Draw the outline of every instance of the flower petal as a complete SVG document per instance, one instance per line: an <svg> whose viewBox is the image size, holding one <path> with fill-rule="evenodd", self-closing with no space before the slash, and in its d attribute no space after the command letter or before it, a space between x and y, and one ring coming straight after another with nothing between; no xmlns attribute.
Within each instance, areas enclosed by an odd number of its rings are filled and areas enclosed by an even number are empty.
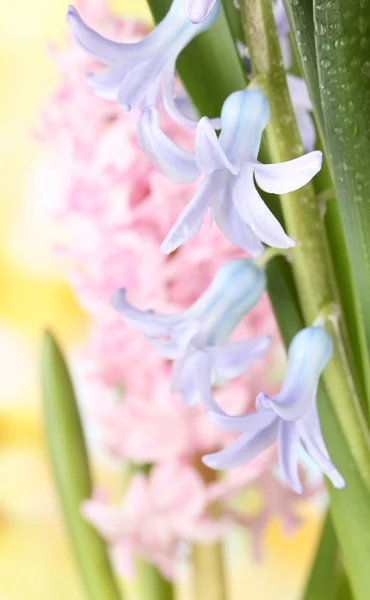
<svg viewBox="0 0 370 600"><path fill-rule="evenodd" d="M242 168L240 173L235 182L232 190L235 206L240 215L251 228L255 235L263 242L273 247L280 248L288 248L295 245L295 241L286 235L281 225L268 208L260 196L254 184L252 167L245 164Z"/></svg>
<svg viewBox="0 0 370 600"><path fill-rule="evenodd" d="M205 21L214 7L218 4L218 0L185 0L185 9L189 19L194 23L201 23Z"/></svg>
<svg viewBox="0 0 370 600"><path fill-rule="evenodd" d="M298 470L298 460L299 438L299 434L295 423L292 423L279 419L278 436L278 445L279 463L284 477L292 489L297 493L302 493L302 486L299 479Z"/></svg>
<svg viewBox="0 0 370 600"><path fill-rule="evenodd" d="M163 133L160 127L158 113L155 107L151 106L144 110L137 124L137 136L140 147L153 164L157 168L169 178L179 183L188 183L194 180L199 174L193 154L184 150L178 146Z"/></svg>
<svg viewBox="0 0 370 600"><path fill-rule="evenodd" d="M211 391L211 362L207 354L200 351L196 351L178 360L173 366L171 386L172 391L181 394L184 402L190 406L193 406L201 402L205 403L208 408L217 412L219 409L213 398Z"/></svg>
<svg viewBox="0 0 370 600"><path fill-rule="evenodd" d="M264 250L264 246L246 222L239 215L230 196L227 191L214 199L212 206L212 210L216 223L229 241L246 252L254 257L262 256ZM228 190L230 189L228 185Z"/></svg>
<svg viewBox="0 0 370 600"><path fill-rule="evenodd" d="M206 455L202 458L202 462L210 468L219 470L233 467L241 465L251 460L261 453L275 441L277 432L277 419L275 419L272 424L263 429L259 430L252 434L248 433L243 434L227 448L215 453Z"/></svg>
<svg viewBox="0 0 370 600"><path fill-rule="evenodd" d="M181 322L182 318L181 314L167 315L159 315L151 310L141 310L137 309L128 302L126 296L126 290L122 288L113 293L111 297L111 305L123 315L127 323L134 327L150 339L159 336L165 336L170 334L174 326Z"/></svg>
<svg viewBox="0 0 370 600"><path fill-rule="evenodd" d="M184 209L161 245L161 249L164 254L168 254L172 252L192 237L199 231L213 195L217 190L216 186L217 182L211 174L204 179L193 198Z"/></svg>
<svg viewBox="0 0 370 600"><path fill-rule="evenodd" d="M322 151L313 151L301 157L281 163L264 165L258 162L250 163L254 169L256 181L260 188L270 193L283 194L299 189L305 185L320 171L322 163Z"/></svg>
<svg viewBox="0 0 370 600"><path fill-rule="evenodd" d="M262 133L270 118L268 100L261 91L257 89L251 90L247 89L230 94L223 104L221 115L222 128L219 140L220 144L232 164L239 165L243 162L256 160L261 142Z"/></svg>
<svg viewBox="0 0 370 600"><path fill-rule="evenodd" d="M239 416L233 416L211 411L207 411L207 416L211 422L212 422L218 427L227 431L242 432L253 434L257 429L261 430L271 425L276 420L276 416L272 411L258 412L253 412Z"/></svg>
<svg viewBox="0 0 370 600"><path fill-rule="evenodd" d="M261 337L249 340L231 342L223 346L213 347L207 347L206 350L211 359L212 365L220 376L230 379L240 376L244 372L267 351L271 341L268 336L261 336Z"/></svg>
<svg viewBox="0 0 370 600"><path fill-rule="evenodd" d="M268 409L275 411L277 415L286 420L293 420L301 418L314 406L318 383L321 373L332 355L332 342L325 330L321 327L309 327L300 331L294 338L289 348L288 357L288 368L282 388L279 394L272 398L263 393L258 395L256 402L257 411Z"/></svg>
<svg viewBox="0 0 370 600"><path fill-rule="evenodd" d="M150 56L152 51L149 45L146 41L135 44L125 44L111 41L102 36L86 25L77 10L71 5L69 5L67 15L67 22L71 25L74 38L81 48L90 56L94 59L104 64L118 63L133 64L137 61L145 59Z"/></svg>
<svg viewBox="0 0 370 600"><path fill-rule="evenodd" d="M303 418L297 421L297 428L303 444L306 450L313 460L324 474L330 479L336 488L345 488L345 481L341 475L340 475L335 466L330 460L326 446L322 436L317 410L315 405Z"/></svg>
<svg viewBox="0 0 370 600"><path fill-rule="evenodd" d="M168 116L183 127L192 128L197 128L199 121L192 106L188 97L184 94L183 98L178 99L175 93L175 64L171 61L167 66L163 72L161 79L162 89L162 101L164 109ZM210 119L213 129L221 129L221 123L220 119Z"/></svg>
<svg viewBox="0 0 370 600"><path fill-rule="evenodd" d="M216 170L225 169L229 170L232 174L236 175L239 171L240 167L238 165L234 166L229 160L221 146L218 138L213 127L208 117L203 117L198 124L195 143L195 152L196 162L200 172L208 174Z"/></svg>

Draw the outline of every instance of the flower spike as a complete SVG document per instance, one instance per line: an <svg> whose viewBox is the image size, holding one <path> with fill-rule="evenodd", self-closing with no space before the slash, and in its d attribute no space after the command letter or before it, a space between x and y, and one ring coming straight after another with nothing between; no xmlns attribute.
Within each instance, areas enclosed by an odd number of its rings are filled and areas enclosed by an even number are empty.
<svg viewBox="0 0 370 600"><path fill-rule="evenodd" d="M176 60L181 51L197 35L211 26L219 11L219 2L214 2L199 13L200 2L196 13L205 15L204 19L196 23L191 21L185 12L185 0L173 0L171 7L165 17L149 34L146 38L136 43L126 44L108 40L87 26L73 5L68 8L67 21L70 25L76 41L85 52L94 59L106 65L106 69L96 75L89 75L88 82L98 96L112 100L117 100L127 112L135 107L143 108L155 103L164 76L166 81L163 92L167 100L165 104L172 108L174 118L196 126L197 120L187 119L181 116L181 111L177 110L172 100L173 91L173 78Z"/></svg>
<svg viewBox="0 0 370 600"><path fill-rule="evenodd" d="M249 259L234 259L222 266L217 272L209 287L190 308L174 315L159 315L150 310L142 311L135 308L127 302L125 289L113 293L112 304L123 316L127 323L139 330L154 346L163 357L174 361L172 376L172 390L181 394L185 402L192 404L202 401L212 410L219 411L211 393L211 383L213 375L229 379L237 377L265 353L270 343L269 337L265 336L245 341L227 342L230 335L240 321L259 300L265 288L266 282L264 272Z"/></svg>
<svg viewBox="0 0 370 600"><path fill-rule="evenodd" d="M295 245L295 241L285 234L283 228L264 203L255 185L255 180L260 188L271 193L284 194L298 189L310 181L321 168L322 152L315 151L294 160L270 165L263 165L257 159L263 131L270 119L268 101L261 91L255 89L235 92L226 99L221 112L221 133L218 138L208 118L204 116L198 123L194 155L179 148L160 131L155 107L148 108L138 122L138 138L142 149L157 167L168 177L178 182L192 181L201 173L206 174L194 197L179 217L162 244L162 251L166 254L172 252L197 233L210 206L213 218L226 237L235 245L255 257L261 255L264 250L262 243L278 248L288 248Z"/></svg>
<svg viewBox="0 0 370 600"><path fill-rule="evenodd" d="M330 359L332 352L332 342L323 328L314 326L304 329L295 336L289 348L289 362L286 376L280 393L272 398L262 393L256 397L256 412L241 416L234 417L210 411L208 415L215 424L224 429L243 433L228 449L203 457L203 462L211 468L218 469L228 468L242 464L252 459L268 447L277 439L280 465L283 475L289 484L297 493L301 493L302 489L298 475L298 448L301 443L322 472L332 481L334 487L341 488L345 487L345 482L331 461L322 436L316 404L316 397L318 382L322 371Z"/></svg>

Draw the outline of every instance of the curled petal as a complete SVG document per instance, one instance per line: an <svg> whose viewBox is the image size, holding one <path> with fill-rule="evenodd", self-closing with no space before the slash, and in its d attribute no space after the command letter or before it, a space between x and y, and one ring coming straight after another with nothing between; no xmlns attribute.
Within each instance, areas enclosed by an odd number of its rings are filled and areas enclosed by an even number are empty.
<svg viewBox="0 0 370 600"><path fill-rule="evenodd" d="M173 142L162 132L159 122L158 113L155 107L151 106L144 110L137 124L137 135L139 144L141 148L155 166L168 177L174 181L181 183L188 183L194 180L199 174L195 161L194 155L182 149Z"/></svg>
<svg viewBox="0 0 370 600"><path fill-rule="evenodd" d="M295 241L286 235L281 225L268 208L260 196L255 186L253 179L253 171L251 166L243 165L240 173L233 187L233 199L237 210L241 216L250 227L256 236L263 242L273 247L280 248L289 248L295 246Z"/></svg>
<svg viewBox="0 0 370 600"><path fill-rule="evenodd" d="M205 21L211 12L214 7L218 4L218 0L185 0L185 9L189 19L194 23L201 23Z"/></svg>
<svg viewBox="0 0 370 600"><path fill-rule="evenodd" d="M272 398L264 394L259 394L256 403L257 410L271 409L275 411L277 415L286 420L293 420L301 418L314 406L319 378L332 354L332 341L328 335L322 327L309 327L300 331L294 338L289 348L288 357L288 368L281 392Z"/></svg>
<svg viewBox="0 0 370 600"><path fill-rule="evenodd" d="M345 488L345 481L337 470L335 466L330 460L322 435L317 410L314 406L304 417L297 422L297 427L303 444L306 450L321 471L323 473L330 479L336 488Z"/></svg>
<svg viewBox="0 0 370 600"><path fill-rule="evenodd" d="M219 470L233 467L241 465L253 459L272 444L275 441L277 432L277 420L275 419L270 425L265 428L252 433L244 433L234 442L227 448L219 452L206 455L202 458L203 463L210 468Z"/></svg>
<svg viewBox="0 0 370 600"><path fill-rule="evenodd" d="M171 61L163 72L161 80L162 88L162 101L165 112L177 123L184 127L191 128L197 128L199 121L192 106L188 97L184 93L182 98L177 98L175 91L175 64ZM220 119L210 119L213 129L221 129L221 123Z"/></svg>
<svg viewBox="0 0 370 600"><path fill-rule="evenodd" d="M262 413L254 412L239 416L232 416L211 411L207 411L207 416L215 425L224 430L236 432L242 432L252 434L257 430L262 430L271 425L276 419L276 415L271 411L267 411Z"/></svg>
<svg viewBox="0 0 370 600"><path fill-rule="evenodd" d="M238 165L234 166L229 160L221 146L219 140L211 123L207 117L203 117L199 122L196 135L195 148L196 163L200 171L207 174L211 173L216 170L225 169L225 168L235 175L239 172L240 168Z"/></svg>
<svg viewBox="0 0 370 600"><path fill-rule="evenodd" d="M153 310L141 310L137 309L128 302L126 296L126 290L122 288L113 293L111 297L111 305L123 315L127 323L134 327L148 338L154 338L158 336L164 336L169 335L173 327L181 321L181 315L157 315Z"/></svg>
<svg viewBox="0 0 370 600"><path fill-rule="evenodd" d="M258 184L262 189L269 193L282 194L297 190L305 185L318 173L321 168L322 162L322 153L319 151L313 151L303 156L293 160L281 163L265 165L258 162L250 163L255 172L255 177Z"/></svg>
<svg viewBox="0 0 370 600"><path fill-rule="evenodd" d="M278 430L278 445L279 463L284 477L292 489L297 493L302 493L302 487L299 479L298 470L298 460L299 434L295 423L280 420Z"/></svg>
<svg viewBox="0 0 370 600"><path fill-rule="evenodd" d="M218 191L216 187L217 182L211 174L204 179L193 198L188 204L183 211L161 245L161 249L164 254L168 254L172 252L192 237L199 231L213 195Z"/></svg>
<svg viewBox="0 0 370 600"><path fill-rule="evenodd" d="M118 63L133 64L139 60L147 59L151 53L151 49L149 45L146 41L135 44L124 44L108 40L86 25L76 9L69 4L67 15L67 22L71 26L73 35L76 41L85 52L94 59L104 64Z"/></svg>
<svg viewBox="0 0 370 600"><path fill-rule="evenodd" d="M250 340L231 342L223 346L213 347L207 347L206 350L211 360L213 366L217 371L220 376L230 379L240 376L244 372L257 360L266 352L270 344L270 339L267 335Z"/></svg>

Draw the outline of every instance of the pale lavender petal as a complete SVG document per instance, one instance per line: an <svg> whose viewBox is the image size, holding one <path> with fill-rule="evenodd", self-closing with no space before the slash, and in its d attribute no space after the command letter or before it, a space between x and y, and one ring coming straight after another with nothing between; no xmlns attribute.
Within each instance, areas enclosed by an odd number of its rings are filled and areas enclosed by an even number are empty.
<svg viewBox="0 0 370 600"><path fill-rule="evenodd" d="M229 193L227 191L221 196L216 197L212 205L212 213L218 226L229 241L252 256L257 257L262 255L264 251L264 246L246 222L241 218L234 205ZM228 185L228 190L231 190Z"/></svg>
<svg viewBox="0 0 370 600"><path fill-rule="evenodd" d="M170 334L173 327L179 323L182 319L181 314L173 315L157 315L153 310L140 310L135 308L127 301L125 288L121 288L113 293L111 297L111 305L124 316L127 323L134 327L149 338L154 338L158 336L165 336Z"/></svg>
<svg viewBox="0 0 370 600"><path fill-rule="evenodd" d="M135 61L148 58L151 54L152 50L148 44L143 42L136 44L124 44L108 40L86 25L76 9L70 5L67 14L67 21L71 26L73 35L76 41L85 52L94 59L104 64L119 63L134 64Z"/></svg>
<svg viewBox="0 0 370 600"><path fill-rule="evenodd" d="M240 166L231 163L221 146L218 138L212 125L207 117L203 117L199 122L197 129L195 145L195 154L197 166L201 172L208 174L221 169L226 169L235 175L239 172Z"/></svg>
<svg viewBox="0 0 370 600"><path fill-rule="evenodd" d="M212 402L211 385L211 362L207 354L200 351L196 351L187 355L174 363L172 373L171 388L173 392L181 393L183 399L188 405L193 406L200 402L211 402L209 408L218 410L217 405Z"/></svg>
<svg viewBox="0 0 370 600"><path fill-rule="evenodd" d="M284 67L287 71L292 65L292 53L290 41L288 37L286 36L280 36L279 39L280 51L281 51Z"/></svg>
<svg viewBox="0 0 370 600"><path fill-rule="evenodd" d="M218 4L218 0L185 0L185 9L189 19L194 23L201 23L206 20L213 8Z"/></svg>
<svg viewBox="0 0 370 600"><path fill-rule="evenodd" d="M316 407L313 407L303 418L297 421L297 428L303 444L306 450L313 460L324 474L330 479L336 488L345 488L345 481L337 470L335 466L330 460L322 435L318 415Z"/></svg>
<svg viewBox="0 0 370 600"><path fill-rule="evenodd" d="M199 347L223 345L229 338L231 333L243 318L260 299L266 287L266 277L263 269L259 268L252 260L244 258L238 258L226 262L218 269L211 283L207 289L190 308L182 313L186 319L199 319L202 324L194 343Z"/></svg>
<svg viewBox="0 0 370 600"><path fill-rule="evenodd" d="M258 155L263 130L269 122L270 116L268 100L261 91L257 89L251 90L247 89L230 94L223 104L221 115L222 128L219 140L220 144L231 163L235 165L239 165L243 162L256 160Z"/></svg>
<svg viewBox="0 0 370 600"><path fill-rule="evenodd" d="M290 93L293 106L298 106L305 109L307 111L312 111L312 104L305 81L300 77L295 76L291 74L287 74L287 82L288 88Z"/></svg>
<svg viewBox="0 0 370 600"><path fill-rule="evenodd" d="M242 432L252 434L257 430L261 430L271 425L277 418L275 414L271 411L261 412L252 412L245 415L237 416L232 416L211 411L207 411L207 417L218 427L227 431Z"/></svg>
<svg viewBox="0 0 370 600"><path fill-rule="evenodd" d="M289 248L295 246L295 241L286 235L281 225L265 204L259 194L255 186L253 178L253 170L251 166L243 165L240 173L233 187L233 199L236 208L240 215L251 228L254 234L263 242L273 247L280 248Z"/></svg>
<svg viewBox="0 0 370 600"><path fill-rule="evenodd" d="M212 365L220 376L230 379L240 376L243 373L262 356L266 353L271 341L268 336L263 336L249 340L230 342L224 346L208 347L205 348L211 359Z"/></svg>
<svg viewBox="0 0 370 600"><path fill-rule="evenodd" d="M127 72L120 83L117 95L118 102L129 110L134 107L139 106L150 89L154 86L159 84L159 79L164 66L164 56L159 57L155 55L153 59L146 62L139 62Z"/></svg>
<svg viewBox="0 0 370 600"><path fill-rule="evenodd" d="M284 6L283 0L273 0L273 10L274 18L277 30L278 36L288 36L290 29L289 24Z"/></svg>
<svg viewBox="0 0 370 600"><path fill-rule="evenodd" d="M290 487L297 493L302 493L302 487L299 479L298 470L298 460L299 438L299 434L295 423L288 422L283 420L279 420L278 433L278 451L280 467L285 480L289 483Z"/></svg>
<svg viewBox="0 0 370 600"><path fill-rule="evenodd" d="M216 453L205 455L202 459L203 463L210 468L218 470L225 469L241 465L248 462L257 456L267 448L275 441L277 433L277 420L274 420L272 424L263 429L258 430L254 433L244 433L234 442L227 448Z"/></svg>
<svg viewBox="0 0 370 600"><path fill-rule="evenodd" d="M172 252L192 237L199 231L209 206L212 197L216 192L215 181L212 175L205 177L193 198L188 204L181 214L161 245L161 249L164 254L168 254Z"/></svg>
<svg viewBox="0 0 370 600"><path fill-rule="evenodd" d="M162 91L162 101L165 112L177 123L184 127L191 128L197 128L199 121L195 113L194 107L191 104L189 99L185 94L179 99L175 93L175 64L170 62L163 72L161 79ZM213 129L221 129L221 119L210 119Z"/></svg>
<svg viewBox="0 0 370 600"><path fill-rule="evenodd" d="M178 146L163 133L160 127L158 113L155 107L151 106L144 110L137 124L137 134L138 142L141 148L146 155L157 168L168 177L174 181L181 183L188 183L194 180L199 174L193 154L184 150Z"/></svg>
<svg viewBox="0 0 370 600"><path fill-rule="evenodd" d="M257 162L250 163L255 172L255 177L259 187L269 193L282 194L297 190L305 185L320 171L322 163L322 153L319 151L313 151L301 157L288 161L280 163L267 165Z"/></svg>
<svg viewBox="0 0 370 600"><path fill-rule="evenodd" d="M94 75L89 74L86 78L86 83L93 89L95 94L98 96L108 100L117 100L118 91L121 84L122 80L130 69L127 65L117 64L112 64L99 73Z"/></svg>
<svg viewBox="0 0 370 600"><path fill-rule="evenodd" d="M303 149L305 153L310 152L314 149L316 142L316 131L313 119L311 113L299 107L295 107L293 103L293 108L296 118L298 128L302 143Z"/></svg>
<svg viewBox="0 0 370 600"><path fill-rule="evenodd" d="M321 373L330 359L333 345L331 339L322 327L309 327L300 331L294 338L289 348L288 357L288 367L282 388L279 394L272 398L263 393L258 395L256 402L257 410L271 409L275 411L277 415L286 420L295 420L302 417L315 405L315 401L318 383Z"/></svg>
<svg viewBox="0 0 370 600"><path fill-rule="evenodd" d="M158 337L158 339L150 339L153 343L157 351L165 358L171 360L176 360L181 358L184 356L191 341L198 332L200 327L200 322L196 321L184 320L184 321L174 325L169 332L167 339L163 337Z"/></svg>

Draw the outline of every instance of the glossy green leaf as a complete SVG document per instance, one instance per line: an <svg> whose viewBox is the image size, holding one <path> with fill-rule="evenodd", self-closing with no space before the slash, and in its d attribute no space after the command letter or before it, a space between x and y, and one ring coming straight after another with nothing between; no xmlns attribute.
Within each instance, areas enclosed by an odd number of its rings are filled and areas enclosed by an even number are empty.
<svg viewBox="0 0 370 600"><path fill-rule="evenodd" d="M183 83L193 102L200 114L210 117L219 117L222 105L227 96L236 90L245 88L248 83L223 8L212 27L195 38L183 51L177 60L177 69ZM147 0L151 11L156 22L160 21L166 14L172 0Z"/></svg>
<svg viewBox="0 0 370 600"><path fill-rule="evenodd" d="M366 396L368 405L370 404L370 369L369 356L363 324L349 260L347 247L344 238L344 232L333 183L328 164L328 160L325 148L321 147L324 152L324 158L322 170L314 180L315 190L319 194L330 198L330 202L326 201L325 222L333 265L336 272L338 288L352 351L352 361L357 380L363 391L360 396ZM326 144L325 128L320 89L315 42L313 13L314 9L313 0L284 0L291 28L292 38L296 48L302 73L306 81L310 94L322 147Z"/></svg>
<svg viewBox="0 0 370 600"><path fill-rule="evenodd" d="M72 549L85 587L86 597L90 600L118 600L122 599L113 574L104 542L82 517L80 511L81 502L91 497L92 488L89 465L79 413L71 380L64 358L52 334L46 333L43 340L41 366L43 408L46 438L55 482Z"/></svg>
<svg viewBox="0 0 370 600"><path fill-rule="evenodd" d="M358 600L368 600L368 592L370 588L370 571L366 566L370 560L370 497L368 488L363 484L363 477L359 467L353 460L351 449L348 445L346 436L337 417L333 402L338 402L341 398L330 399L322 382L318 392L318 406L323 433L329 452L337 467L346 480L346 488L342 490L335 490L329 481L326 482L330 496L331 504L331 512L342 554L344 563L353 592L353 599ZM297 299L292 287L294 282L290 266L284 258L276 257L267 266L268 291L271 299L274 312L282 334L284 344L288 346L292 338L304 325Z"/></svg>
<svg viewBox="0 0 370 600"><path fill-rule="evenodd" d="M368 347L370 347L370 310L369 295L370 273L370 170L368 164L368 158L370 143L370 2L366 0L314 0L314 13L316 56L324 124L325 138L336 190L349 253L350 261L360 305Z"/></svg>
<svg viewBox="0 0 370 600"><path fill-rule="evenodd" d="M342 597L351 600L351 595L341 559L336 535L332 520L329 511L324 521L321 534L309 577L302 600L338 600Z"/></svg>

